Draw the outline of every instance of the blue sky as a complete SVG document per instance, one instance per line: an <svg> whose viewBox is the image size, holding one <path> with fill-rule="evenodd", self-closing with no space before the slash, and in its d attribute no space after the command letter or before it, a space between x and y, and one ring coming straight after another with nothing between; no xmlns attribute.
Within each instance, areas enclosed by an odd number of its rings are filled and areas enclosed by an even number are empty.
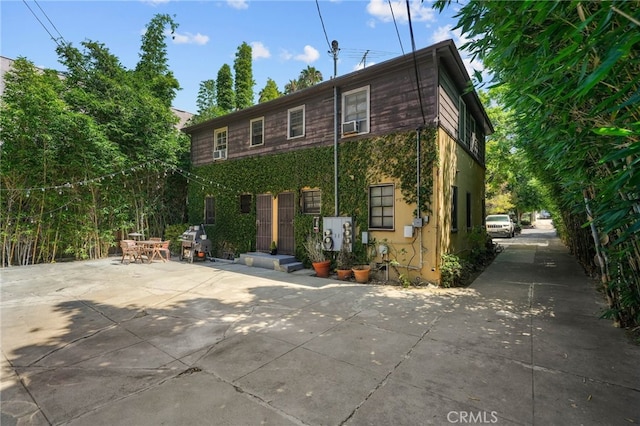
<svg viewBox="0 0 640 426"><path fill-rule="evenodd" d="M55 43L51 37L60 37L78 47L83 40L102 42L128 69L134 68L138 60L142 31L155 14L170 14L179 25L174 39L167 38L169 66L182 86L173 103L176 108L195 113L197 94L201 81L216 78L219 69L225 63L232 67L237 48L245 41L252 46L255 101L268 78L274 79L281 91L287 82L296 78L307 65L317 68L327 81L334 73L333 57L329 53L331 40L337 40L340 48L337 67L338 75L343 75L365 66L391 59L413 49L405 1L385 0L298 0L280 1L266 0L190 1L168 0L146 1L91 1L1 0L0 5L0 55L13 59L23 55L37 66L62 70L55 52ZM452 32L456 4L442 15L432 10L430 1L410 0L411 18L416 49L447 39L453 39L459 48L464 42L458 32ZM462 54L471 76L472 69L482 69L481 64L471 62Z"/></svg>

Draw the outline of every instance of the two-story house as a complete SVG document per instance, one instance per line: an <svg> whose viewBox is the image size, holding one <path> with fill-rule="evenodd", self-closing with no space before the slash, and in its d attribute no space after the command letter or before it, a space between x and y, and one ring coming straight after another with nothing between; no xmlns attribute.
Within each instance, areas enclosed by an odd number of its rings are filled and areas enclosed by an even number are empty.
<svg viewBox="0 0 640 426"><path fill-rule="evenodd" d="M485 137L494 131L475 90L454 43L449 40L318 84L300 91L183 129L191 138L192 172L203 179L192 181L189 188L189 214L191 223L203 223L217 251L268 252L272 241L277 243L279 253L305 258L302 243L309 233L320 232L328 250L336 252L345 242L360 261L384 265L390 261L395 266L385 269L391 280L401 274L439 283L442 253L464 253L472 228L482 225L484 216Z"/></svg>

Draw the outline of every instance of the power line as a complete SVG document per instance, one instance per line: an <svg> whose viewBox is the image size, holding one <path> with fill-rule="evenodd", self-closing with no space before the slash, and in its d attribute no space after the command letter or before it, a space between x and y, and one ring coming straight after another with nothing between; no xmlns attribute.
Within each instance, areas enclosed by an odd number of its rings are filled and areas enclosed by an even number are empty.
<svg viewBox="0 0 640 426"><path fill-rule="evenodd" d="M316 0L316 4L318 13L327 44L330 50L332 49L332 47L327 34L320 9L318 0Z"/></svg>
<svg viewBox="0 0 640 426"><path fill-rule="evenodd" d="M426 124L426 122L423 103L420 84L420 79L416 55L415 40L412 25L409 0L406 0L406 3L411 42L412 45L413 59L415 74L420 108L423 120L423 124Z"/></svg>
<svg viewBox="0 0 640 426"><path fill-rule="evenodd" d="M60 43L58 42L59 38L61 39L64 41L64 39L55 26L48 17L36 1L34 1L38 6L42 12L47 18L53 27L57 31L60 36L61 37L58 38L54 37L49 30L40 19L33 10L28 4L26 0L23 0L23 4L24 3L35 18L49 35L51 39L55 42L58 47L60 47Z"/></svg>
<svg viewBox="0 0 640 426"><path fill-rule="evenodd" d="M404 51L397 24L393 10L391 0L388 0L388 2L392 16L392 17L400 45L402 53L404 56Z"/></svg>
<svg viewBox="0 0 640 426"><path fill-rule="evenodd" d="M66 43L66 41L62 35L54 24L51 20L46 13L39 4L37 0L34 0L34 1L40 10L44 15L47 19L48 21L55 30L60 37L59 38Z"/></svg>

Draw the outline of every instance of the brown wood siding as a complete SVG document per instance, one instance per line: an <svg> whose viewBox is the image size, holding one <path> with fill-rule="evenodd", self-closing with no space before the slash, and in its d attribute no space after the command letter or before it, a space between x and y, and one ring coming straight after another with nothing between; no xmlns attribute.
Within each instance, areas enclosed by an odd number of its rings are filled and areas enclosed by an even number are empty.
<svg viewBox="0 0 640 426"><path fill-rule="evenodd" d="M214 129L205 129L192 134L191 139L191 161L194 166L199 166L211 163L213 160L213 151L214 137L213 135Z"/></svg>
<svg viewBox="0 0 640 426"><path fill-rule="evenodd" d="M458 106L457 93L451 93L451 91L456 89L450 86L450 82L446 76L441 77L442 84L438 90L440 102L439 111L440 115L439 120L440 125L453 136L457 138L458 130Z"/></svg>
<svg viewBox="0 0 640 426"><path fill-rule="evenodd" d="M435 71L431 61L419 63L419 69L422 109L420 103L420 98L418 94L418 86L414 69L405 69L387 74L379 74L374 78L370 80L370 135L382 135L400 131L414 129L423 124L423 110L425 122L430 123L436 115L436 89L437 81Z"/></svg>
<svg viewBox="0 0 640 426"><path fill-rule="evenodd" d="M433 124L437 117L441 126L455 138L458 133L458 96L466 84L460 77L469 78L456 60L455 46L450 42L445 42L422 50L417 56L421 98L418 94L413 55L408 55L324 82L310 88L191 127L186 130L192 137L192 164L197 167L213 162L213 135L216 128L228 127L227 157L226 161L252 156L260 156L319 146L331 146L334 141L334 84L336 84L338 116L338 127L341 123L342 93L369 86L370 102L370 112L369 133L343 138L339 135L339 143L380 135L411 130L423 124ZM305 106L305 123L304 136L288 140L288 109ZM250 146L250 120L264 117L264 145ZM480 128L489 128L480 106L470 99L472 104L468 111L473 114ZM478 131L479 146L475 150L481 161L484 156L484 135ZM439 72L449 75L448 81L439 85Z"/></svg>
<svg viewBox="0 0 640 426"><path fill-rule="evenodd" d="M247 116L237 121L197 130L192 133L192 161L195 167L213 162L213 134L215 128L228 126L227 159L234 159L252 156L259 156L298 149L332 145L334 138L334 94L332 86L307 98L302 102L293 102L267 112L256 112L256 116ZM359 137L367 137L416 128L423 123L414 69L400 68L377 74L370 79L354 81L337 89L337 106L340 119L341 95L344 92L370 85L370 132ZM425 120L430 123L436 115L437 84L436 71L430 57L419 65L420 84ZM288 140L288 108L305 105L305 136ZM265 141L263 145L250 147L250 120L264 116Z"/></svg>

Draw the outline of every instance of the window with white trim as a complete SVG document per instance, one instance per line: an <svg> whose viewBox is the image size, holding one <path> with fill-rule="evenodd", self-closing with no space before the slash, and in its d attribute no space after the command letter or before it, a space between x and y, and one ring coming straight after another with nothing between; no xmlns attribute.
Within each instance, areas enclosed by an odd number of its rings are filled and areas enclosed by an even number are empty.
<svg viewBox="0 0 640 426"><path fill-rule="evenodd" d="M305 106L303 105L298 107L289 109L288 112L288 139L291 139L305 136Z"/></svg>
<svg viewBox="0 0 640 426"><path fill-rule="evenodd" d="M264 119L262 116L261 118L250 120L250 146L256 146L264 144Z"/></svg>
<svg viewBox="0 0 640 426"><path fill-rule="evenodd" d="M370 86L365 87L349 91L342 94L342 137L356 134L369 133L370 105Z"/></svg>
<svg viewBox="0 0 640 426"><path fill-rule="evenodd" d="M214 160L226 159L227 155L227 138L228 130L225 126L225 128L215 129L214 132Z"/></svg>
<svg viewBox="0 0 640 426"><path fill-rule="evenodd" d="M394 230L394 184L386 184L384 185L378 185L370 186L369 191L369 229Z"/></svg>

